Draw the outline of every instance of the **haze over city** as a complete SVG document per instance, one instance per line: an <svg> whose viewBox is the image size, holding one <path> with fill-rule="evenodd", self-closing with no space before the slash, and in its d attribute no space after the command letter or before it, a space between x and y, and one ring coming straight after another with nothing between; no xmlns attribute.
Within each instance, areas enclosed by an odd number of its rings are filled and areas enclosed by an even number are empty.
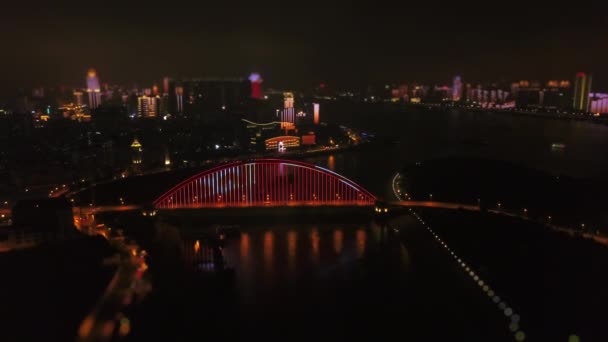
<svg viewBox="0 0 608 342"><path fill-rule="evenodd" d="M608 341L605 325L608 279L608 178L608 31L606 11L599 6L575 3L485 2L416 3L285 2L173 3L56 3L36 1L6 5L0 23L0 192L0 336L2 341L290 341L294 340L335 341Z"/></svg>

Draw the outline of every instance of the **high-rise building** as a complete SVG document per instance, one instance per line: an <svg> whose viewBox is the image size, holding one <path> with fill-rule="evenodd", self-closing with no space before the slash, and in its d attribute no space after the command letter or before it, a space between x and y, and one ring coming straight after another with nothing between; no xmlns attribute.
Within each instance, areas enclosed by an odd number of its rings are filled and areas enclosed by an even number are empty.
<svg viewBox="0 0 608 342"><path fill-rule="evenodd" d="M574 93L573 104L573 110L588 112L589 110L589 96L591 88L592 76L583 72L580 72L576 74Z"/></svg>
<svg viewBox="0 0 608 342"><path fill-rule="evenodd" d="M262 85L263 80L260 75L260 74L256 73L252 73L249 77L249 81L251 82L251 98L256 99L261 99L263 98L263 94Z"/></svg>
<svg viewBox="0 0 608 342"><path fill-rule="evenodd" d="M196 78L192 79L181 80L179 85L183 87L183 92L186 97L184 110L187 111L194 107L198 110L211 111L233 109L243 105L251 98L251 85L249 80L244 78Z"/></svg>
<svg viewBox="0 0 608 342"><path fill-rule="evenodd" d="M170 83L171 81L169 77L164 77L163 80L163 94L169 94L170 90Z"/></svg>
<svg viewBox="0 0 608 342"><path fill-rule="evenodd" d="M295 120L294 97L293 93L289 92L284 92L284 108L281 114L281 129L289 130L294 128Z"/></svg>
<svg viewBox="0 0 608 342"><path fill-rule="evenodd" d="M159 102L158 106L159 110L159 114L164 117L168 114L170 114L169 101L169 96L168 94L164 94L161 96L157 96L158 102Z"/></svg>
<svg viewBox="0 0 608 342"><path fill-rule="evenodd" d="M318 125L320 120L319 113L320 107L319 103L313 103L313 121L315 125Z"/></svg>
<svg viewBox="0 0 608 342"><path fill-rule="evenodd" d="M286 92L282 95L284 95L284 107L285 109L294 107L294 97L293 93L289 92Z"/></svg>
<svg viewBox="0 0 608 342"><path fill-rule="evenodd" d="M595 114L597 114L608 113L608 94L602 93L593 93L589 95L591 99L590 102L590 111Z"/></svg>
<svg viewBox="0 0 608 342"><path fill-rule="evenodd" d="M460 76L455 76L453 80L452 95L452 100L455 101L460 101L463 95L463 84Z"/></svg>
<svg viewBox="0 0 608 342"><path fill-rule="evenodd" d="M155 117L158 115L159 111L160 98L157 96L148 96L146 95L138 97L138 117Z"/></svg>
<svg viewBox="0 0 608 342"><path fill-rule="evenodd" d="M96 74L95 69L90 69L87 74L86 82L87 84L87 90L89 102L89 108L93 109L97 108L101 103L101 90L99 80Z"/></svg>
<svg viewBox="0 0 608 342"><path fill-rule="evenodd" d="M175 88L176 102L176 112L180 114L182 114L184 110L184 100L183 102L184 88L181 86L176 86Z"/></svg>
<svg viewBox="0 0 608 342"><path fill-rule="evenodd" d="M139 139L135 138L131 145L132 157L132 164L133 164L137 165L142 163L143 157L143 151L142 146L138 140Z"/></svg>
<svg viewBox="0 0 608 342"><path fill-rule="evenodd" d="M83 93L80 91L74 91L73 96L74 94L74 103L78 106L82 106L83 104Z"/></svg>

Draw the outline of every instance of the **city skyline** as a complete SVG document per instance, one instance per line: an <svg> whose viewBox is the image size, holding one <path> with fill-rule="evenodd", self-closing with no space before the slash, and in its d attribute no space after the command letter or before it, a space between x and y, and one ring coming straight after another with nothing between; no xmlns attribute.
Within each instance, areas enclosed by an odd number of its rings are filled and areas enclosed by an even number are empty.
<svg viewBox="0 0 608 342"><path fill-rule="evenodd" d="M446 4L433 8L422 5L411 6L402 10L388 11L356 5L297 8L281 6L236 4L242 11L225 6L213 6L200 11L186 11L187 5L158 11L154 8L131 7L127 5L92 8L77 6L47 9L43 3L33 5L36 10L13 7L13 15L2 23L3 40L12 47L0 57L5 82L2 91L22 87L55 84L78 84L80 73L93 65L108 83L152 82L157 74L178 77L208 75L247 75L256 71L278 87L304 87L322 82L339 87L377 82L406 81L426 83L447 83L449 75L461 74L466 79L480 81L529 78L536 79L564 78L583 70L594 74L598 87L605 89L608 77L608 51L602 47L608 32L602 25L602 11L594 11L591 6L565 10L561 5L526 5L525 10L514 1L491 13L476 4ZM93 15L81 16L89 11Z"/></svg>

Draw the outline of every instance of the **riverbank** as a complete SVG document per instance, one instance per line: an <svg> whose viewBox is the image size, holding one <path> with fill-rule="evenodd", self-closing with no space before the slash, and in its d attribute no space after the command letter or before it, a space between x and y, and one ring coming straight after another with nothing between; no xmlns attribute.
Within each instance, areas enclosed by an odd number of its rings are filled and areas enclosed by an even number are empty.
<svg viewBox="0 0 608 342"><path fill-rule="evenodd" d="M482 210L496 210L518 214L531 219L562 227L573 227L586 233L608 233L608 219L604 210L604 195L608 189L608 183L602 179L582 179L550 174L512 163L478 158L441 158L408 165L401 171L400 191L415 200L430 200L448 202L468 203L482 206Z"/></svg>

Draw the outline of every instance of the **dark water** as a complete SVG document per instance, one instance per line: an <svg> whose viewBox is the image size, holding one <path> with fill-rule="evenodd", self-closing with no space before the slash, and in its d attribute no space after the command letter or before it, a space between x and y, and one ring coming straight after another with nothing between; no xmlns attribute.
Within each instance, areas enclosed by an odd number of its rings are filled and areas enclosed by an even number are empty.
<svg viewBox="0 0 608 342"><path fill-rule="evenodd" d="M208 261L210 252L205 246L203 235L184 231L165 241L162 250L167 254L161 267L153 266L158 279L156 292L134 315L132 340L146 340L152 338L195 340L202 338L219 338L227 340L319 340L323 341L386 340L399 336L406 340L446 339L506 341L512 339L502 316L472 282L467 281L458 268L411 218L403 217L399 223L400 232L372 222L357 224L314 223L272 224L240 226L238 234L227 238L224 250L226 265L234 267L234 277L211 275ZM172 266L167 260L176 248L182 251ZM175 248L166 248L171 243Z"/></svg>
<svg viewBox="0 0 608 342"><path fill-rule="evenodd" d="M375 167L394 166L409 162L449 156L474 156L514 162L549 172L580 177L600 177L608 173L608 126L585 122L558 120L518 115L461 111L457 110L428 110L421 108L398 110L377 105L344 107L346 105L329 103L325 106L324 119L382 135L394 137L398 143L391 147L387 146L360 159L358 167L368 163ZM562 151L551 148L552 143L561 143L567 145ZM341 170L340 161L335 161L339 171L349 172L351 166Z"/></svg>

